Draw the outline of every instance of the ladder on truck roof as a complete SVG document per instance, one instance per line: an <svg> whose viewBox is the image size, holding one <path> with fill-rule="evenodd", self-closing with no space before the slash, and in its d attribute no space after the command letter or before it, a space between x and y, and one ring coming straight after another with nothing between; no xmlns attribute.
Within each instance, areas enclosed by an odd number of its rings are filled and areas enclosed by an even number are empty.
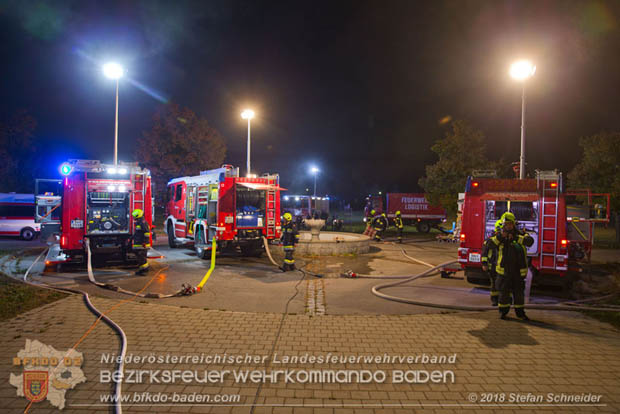
<svg viewBox="0 0 620 414"><path fill-rule="evenodd" d="M537 188L541 195L541 232L540 237L541 241L540 252L540 269L555 269L557 264L557 247L559 194L562 183L562 174L556 171L537 171Z"/></svg>
<svg viewBox="0 0 620 414"><path fill-rule="evenodd" d="M279 184L279 175L270 175L266 177L268 181L269 188L266 192L266 229L267 233L266 235L267 239L275 238L276 232L276 189Z"/></svg>
<svg viewBox="0 0 620 414"><path fill-rule="evenodd" d="M135 209L140 209L145 213L146 178L146 174L142 173L135 173L133 170L131 173L131 187L132 191L131 198L131 207L130 214L132 214ZM135 223L132 224L131 232L133 235Z"/></svg>

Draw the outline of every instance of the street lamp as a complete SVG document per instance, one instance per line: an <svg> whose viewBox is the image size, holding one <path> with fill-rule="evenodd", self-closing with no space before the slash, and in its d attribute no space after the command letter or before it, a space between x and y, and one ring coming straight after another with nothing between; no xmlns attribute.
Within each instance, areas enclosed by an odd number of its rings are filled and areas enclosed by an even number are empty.
<svg viewBox="0 0 620 414"><path fill-rule="evenodd" d="M525 60L521 60L512 64L510 68L510 74L513 79L522 82L522 112L521 135L521 150L519 166L520 168L519 175L521 180L525 178L525 122L526 100L525 88L526 80L533 76L536 70L536 66L529 61Z"/></svg>
<svg viewBox="0 0 620 414"><path fill-rule="evenodd" d="M119 88L119 79L123 76L124 72L122 66L116 63L111 62L104 65L103 68L104 75L109 78L116 80L116 101L115 124L115 129L114 152L114 165L117 165L118 135L118 110Z"/></svg>
<svg viewBox="0 0 620 414"><path fill-rule="evenodd" d="M249 177L251 171L250 166L251 145L250 134L250 128L251 120L254 116L255 114L253 110L249 109L245 109L241 114L242 119L247 119L248 123L248 127L247 150L247 174Z"/></svg>
<svg viewBox="0 0 620 414"><path fill-rule="evenodd" d="M312 166L310 169L310 171L314 176L314 197L316 197L316 193L317 175L320 171L316 166Z"/></svg>

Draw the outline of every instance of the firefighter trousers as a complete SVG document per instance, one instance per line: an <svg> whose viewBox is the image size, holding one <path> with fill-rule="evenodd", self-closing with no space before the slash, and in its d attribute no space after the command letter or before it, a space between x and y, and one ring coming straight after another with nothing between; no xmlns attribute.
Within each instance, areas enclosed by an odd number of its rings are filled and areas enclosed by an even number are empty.
<svg viewBox="0 0 620 414"><path fill-rule="evenodd" d="M490 284L490 295L491 301L493 306L497 306L498 304L499 295L500 293L497 286L497 273L493 270L489 269L488 273Z"/></svg>
<svg viewBox="0 0 620 414"><path fill-rule="evenodd" d="M511 295L514 302L515 312L518 317L525 315L524 308L524 301L525 279L518 272L512 273L507 273L503 275L497 275L496 284L499 291L499 299L498 307L500 314L504 315L509 312L511 305Z"/></svg>
<svg viewBox="0 0 620 414"><path fill-rule="evenodd" d="M295 264L294 255L295 247L293 246L284 246L284 255L285 253L283 268L281 268L285 271L291 270L295 270Z"/></svg>
<svg viewBox="0 0 620 414"><path fill-rule="evenodd" d="M397 228L397 234L398 242L401 243L402 243L402 240L403 228Z"/></svg>
<svg viewBox="0 0 620 414"><path fill-rule="evenodd" d="M150 266L149 265L148 261L139 266L138 270L134 273L137 275L142 275L148 272Z"/></svg>
<svg viewBox="0 0 620 414"><path fill-rule="evenodd" d="M384 230L382 229L375 228L374 240L378 242L382 241L382 238Z"/></svg>

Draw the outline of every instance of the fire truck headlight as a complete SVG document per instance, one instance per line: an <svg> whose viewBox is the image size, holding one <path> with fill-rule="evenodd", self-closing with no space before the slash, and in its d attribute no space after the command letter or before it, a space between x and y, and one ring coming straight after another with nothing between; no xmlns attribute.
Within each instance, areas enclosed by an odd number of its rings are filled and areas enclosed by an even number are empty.
<svg viewBox="0 0 620 414"><path fill-rule="evenodd" d="M124 192L126 191L126 187L123 185L119 185L118 190L120 192Z"/></svg>
<svg viewBox="0 0 620 414"><path fill-rule="evenodd" d="M125 168L120 168L119 170L118 168L118 173L121 174L125 174L127 173L127 169Z"/></svg>
<svg viewBox="0 0 620 414"><path fill-rule="evenodd" d="M108 175L109 174L115 174L117 173L117 169L113 167L109 168L107 170Z"/></svg>
<svg viewBox="0 0 620 414"><path fill-rule="evenodd" d="M288 195L287 197L286 195L284 198L285 201L288 201L289 199Z"/></svg>
<svg viewBox="0 0 620 414"><path fill-rule="evenodd" d="M107 188L109 192L114 192L116 188L114 185L109 185Z"/></svg>
<svg viewBox="0 0 620 414"><path fill-rule="evenodd" d="M72 170L72 166L66 163L63 163L60 168L60 170L61 174L66 176L70 174Z"/></svg>

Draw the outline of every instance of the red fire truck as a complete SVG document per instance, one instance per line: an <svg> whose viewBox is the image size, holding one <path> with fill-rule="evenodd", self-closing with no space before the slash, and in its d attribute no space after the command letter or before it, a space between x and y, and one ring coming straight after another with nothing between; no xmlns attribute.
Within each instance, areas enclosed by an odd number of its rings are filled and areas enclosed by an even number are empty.
<svg viewBox="0 0 620 414"><path fill-rule="evenodd" d="M578 271L581 264L589 261L592 246L594 222L609 222L609 194L593 194L589 190L565 191L562 174L556 171L537 171L537 179L498 179L485 172L467 178L463 208L458 259L469 282L487 284L488 279L481 270L481 251L484 240L492 234L495 222L507 211L511 211L518 219L518 227L527 231L534 239L534 244L528 248L528 253L535 276L540 275L564 276L573 271Z"/></svg>
<svg viewBox="0 0 620 414"><path fill-rule="evenodd" d="M262 251L262 237L271 240L279 238L281 233L280 214L280 195L279 178L277 174L268 174L261 177L240 177L238 168L229 165L225 165L220 168L201 172L198 176L176 178L169 181L167 198L165 227L170 247L188 244L193 244L198 256L203 258L210 249L213 238L217 240L218 248L239 248L244 255L260 255Z"/></svg>
<svg viewBox="0 0 620 414"><path fill-rule="evenodd" d="M385 196L381 195L368 196L365 211L365 216L364 221L368 220L370 215L370 211L374 209L379 214L385 212L389 219L394 219L396 211L401 211L402 218L405 225L415 225L418 231L422 233L428 233L432 227L436 227L441 223L446 221L446 211L443 207L430 205L426 199L425 194L421 193L387 193Z"/></svg>
<svg viewBox="0 0 620 414"><path fill-rule="evenodd" d="M61 166L62 182L62 193L60 197L37 197L37 212L48 211L40 217L49 217L49 212L56 207L50 202L61 203L60 226L60 250L51 248L46 261L47 265L65 262L82 262L87 258L85 239L89 240L93 260L95 263L117 261L143 264L146 260L148 249L133 249L131 241L134 229L134 221L131 213L135 209L141 209L149 226L153 225L153 203L151 189L151 179L149 170L140 168L137 163L120 163L116 165L106 165L97 160L70 160Z"/></svg>

